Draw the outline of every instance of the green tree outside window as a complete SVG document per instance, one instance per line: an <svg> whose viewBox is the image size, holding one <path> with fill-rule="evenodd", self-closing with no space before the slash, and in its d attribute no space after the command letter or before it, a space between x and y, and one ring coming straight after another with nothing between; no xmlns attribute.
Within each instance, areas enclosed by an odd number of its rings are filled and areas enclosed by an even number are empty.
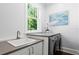
<svg viewBox="0 0 79 59"><path fill-rule="evenodd" d="M37 30L37 8L34 7L30 4L28 4L28 30Z"/></svg>

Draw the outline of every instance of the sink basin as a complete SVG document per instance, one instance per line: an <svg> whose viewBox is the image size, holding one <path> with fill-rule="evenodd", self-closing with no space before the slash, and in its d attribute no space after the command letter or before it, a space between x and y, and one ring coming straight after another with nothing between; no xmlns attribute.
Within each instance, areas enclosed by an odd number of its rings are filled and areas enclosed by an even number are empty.
<svg viewBox="0 0 79 59"><path fill-rule="evenodd" d="M31 43L36 41L37 40L26 38L28 39L19 39L8 41L8 43L9 43L15 47L21 46L22 45Z"/></svg>

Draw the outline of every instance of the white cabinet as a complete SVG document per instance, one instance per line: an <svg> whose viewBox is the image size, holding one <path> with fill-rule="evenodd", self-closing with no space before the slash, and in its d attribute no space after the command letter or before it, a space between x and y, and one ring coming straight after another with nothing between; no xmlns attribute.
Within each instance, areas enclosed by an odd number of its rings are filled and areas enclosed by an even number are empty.
<svg viewBox="0 0 79 59"><path fill-rule="evenodd" d="M35 35L37 36L33 35L27 35L27 37L35 39L39 39L44 40L44 44L43 48L44 48L43 54L46 55L51 54L49 53L53 54L53 52L55 44L55 42L57 47L55 47L57 50L60 49L60 45L62 44L59 43L61 38L60 34L52 34L52 36L47 36L49 37L45 36L47 37L43 36ZM50 41L51 40L53 41Z"/></svg>
<svg viewBox="0 0 79 59"><path fill-rule="evenodd" d="M32 51L32 55L42 55L43 53L43 47L41 42L37 44L36 44L32 46L31 45Z"/></svg>
<svg viewBox="0 0 79 59"><path fill-rule="evenodd" d="M30 47L25 48L21 49L9 54L10 55L30 55Z"/></svg>
<svg viewBox="0 0 79 59"><path fill-rule="evenodd" d="M9 54L10 55L42 55L43 53L43 48L42 43L44 42L39 42L35 44L25 48L21 49Z"/></svg>
<svg viewBox="0 0 79 59"><path fill-rule="evenodd" d="M27 35L28 38L39 39L44 40L43 45L44 45L43 48L43 53L44 55L48 55L48 42L49 38L47 37L37 36L33 36Z"/></svg>

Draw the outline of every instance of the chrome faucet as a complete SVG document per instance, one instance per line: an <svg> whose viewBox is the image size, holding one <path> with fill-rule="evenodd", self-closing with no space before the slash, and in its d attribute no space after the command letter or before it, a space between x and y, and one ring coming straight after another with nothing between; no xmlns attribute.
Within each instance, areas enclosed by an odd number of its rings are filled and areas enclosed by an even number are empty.
<svg viewBox="0 0 79 59"><path fill-rule="evenodd" d="M20 31L17 31L17 38L15 39L20 39Z"/></svg>

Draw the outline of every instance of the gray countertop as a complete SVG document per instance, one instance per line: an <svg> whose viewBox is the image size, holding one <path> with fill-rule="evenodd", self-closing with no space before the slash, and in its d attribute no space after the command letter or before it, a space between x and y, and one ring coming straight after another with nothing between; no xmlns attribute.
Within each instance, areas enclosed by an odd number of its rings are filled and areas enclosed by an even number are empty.
<svg viewBox="0 0 79 59"><path fill-rule="evenodd" d="M37 43L42 41L44 40L35 40L37 41L27 44L17 47L15 47L10 44L6 41L0 42L0 55L3 55L11 53L18 50L29 46Z"/></svg>
<svg viewBox="0 0 79 59"><path fill-rule="evenodd" d="M37 36L47 37L52 36L60 33L56 33L48 32L37 32L35 33L28 33L25 35Z"/></svg>
<svg viewBox="0 0 79 59"><path fill-rule="evenodd" d="M44 40L38 40L40 39L37 40L34 42L27 44L21 45L23 46L15 47L13 46L6 41L0 42L0 55L3 55L11 53L23 48L24 48L37 43L42 41ZM37 33L29 33L26 35L38 36L47 37L52 36L60 33L51 33L45 32L47 33L43 32L39 32Z"/></svg>

